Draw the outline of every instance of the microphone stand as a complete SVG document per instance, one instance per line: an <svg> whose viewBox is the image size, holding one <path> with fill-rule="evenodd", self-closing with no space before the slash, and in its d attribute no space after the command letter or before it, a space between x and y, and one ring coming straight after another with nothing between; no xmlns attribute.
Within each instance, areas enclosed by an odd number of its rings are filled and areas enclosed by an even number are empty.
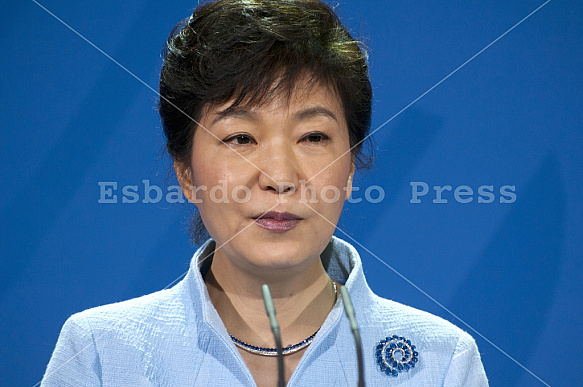
<svg viewBox="0 0 583 387"><path fill-rule="evenodd" d="M362 348L362 344L358 325L356 320L353 306L348 292L345 287L346 286L341 286L340 289L341 294L345 311L350 323L351 328L354 338L356 347L358 363L358 387L365 387L364 376L364 372Z"/></svg>
<svg viewBox="0 0 583 387"><path fill-rule="evenodd" d="M268 316L270 321L271 329L273 333L276 345L277 352L278 368L278 387L285 387L285 380L284 363L282 346L279 325L276 316L274 304L270 292L268 285L264 284L261 289L266 310Z"/></svg>

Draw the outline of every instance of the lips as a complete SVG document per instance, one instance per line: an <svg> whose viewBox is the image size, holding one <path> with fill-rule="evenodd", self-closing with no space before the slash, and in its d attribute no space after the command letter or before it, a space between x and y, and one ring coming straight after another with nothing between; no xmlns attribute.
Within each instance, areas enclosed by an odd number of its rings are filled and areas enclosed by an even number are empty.
<svg viewBox="0 0 583 387"><path fill-rule="evenodd" d="M285 220L301 220L302 218L296 215L290 213L284 212L279 212L271 211L262 214L256 217L256 219L264 219Z"/></svg>
<svg viewBox="0 0 583 387"><path fill-rule="evenodd" d="M255 223L260 227L266 230L274 232L284 232L289 231L297 226L297 224L303 219L296 215L289 213L271 212L267 212L255 218Z"/></svg>

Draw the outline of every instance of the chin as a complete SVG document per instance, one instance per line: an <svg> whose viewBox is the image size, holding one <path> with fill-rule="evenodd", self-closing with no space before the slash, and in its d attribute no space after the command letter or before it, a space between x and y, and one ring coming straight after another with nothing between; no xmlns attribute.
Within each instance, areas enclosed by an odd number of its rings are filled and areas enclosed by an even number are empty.
<svg viewBox="0 0 583 387"><path fill-rule="evenodd" d="M246 251L250 252L249 259L255 266L266 268L289 268L299 266L303 264L310 263L310 261L319 257L319 252L309 246L302 240L285 240L278 238L272 239L274 240L258 243Z"/></svg>

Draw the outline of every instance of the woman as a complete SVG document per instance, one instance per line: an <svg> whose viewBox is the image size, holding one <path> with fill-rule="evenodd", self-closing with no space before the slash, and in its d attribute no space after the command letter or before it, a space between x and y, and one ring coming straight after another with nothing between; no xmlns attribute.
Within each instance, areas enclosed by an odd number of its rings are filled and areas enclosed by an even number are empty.
<svg viewBox="0 0 583 387"><path fill-rule="evenodd" d="M351 295L360 324L367 385L434 386L479 386L488 385L476 346L471 336L437 317L375 296L365 282L359 256L351 245L332 236L346 198L350 197L354 168L362 162L361 145L370 126L372 93L364 54L330 8L318 1L223 0L199 5L191 17L177 27L168 40L160 82L160 113L177 176L186 197L197 206L203 223L211 238L196 252L187 275L176 287L133 300L96 308L74 315L65 323L42 385L205 386L248 385L275 386L278 378L273 336L264 309L260 285L270 285L285 347L285 379L289 386L338 385L355 386L358 378L354 344L338 290L343 283Z"/></svg>

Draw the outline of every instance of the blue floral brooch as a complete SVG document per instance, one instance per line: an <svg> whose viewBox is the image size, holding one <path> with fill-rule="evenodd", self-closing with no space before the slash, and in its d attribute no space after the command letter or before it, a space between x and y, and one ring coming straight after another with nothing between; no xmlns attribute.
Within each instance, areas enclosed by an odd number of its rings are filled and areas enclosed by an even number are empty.
<svg viewBox="0 0 583 387"><path fill-rule="evenodd" d="M376 361L380 368L380 370L388 375L397 376L400 372L409 370L410 368L414 368L419 359L419 354L410 340L394 335L391 337L387 337L379 342L376 347L375 350Z"/></svg>

